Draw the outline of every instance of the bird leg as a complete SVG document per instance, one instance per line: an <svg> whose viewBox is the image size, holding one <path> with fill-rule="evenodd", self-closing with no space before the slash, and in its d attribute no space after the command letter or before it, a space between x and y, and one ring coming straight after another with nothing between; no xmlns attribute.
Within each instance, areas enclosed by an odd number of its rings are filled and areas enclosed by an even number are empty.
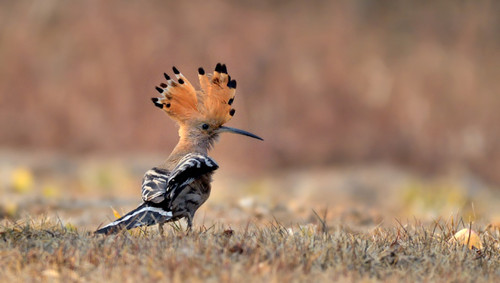
<svg viewBox="0 0 500 283"><path fill-rule="evenodd" d="M159 223L158 225L158 229L159 233L163 238L164 235L164 224L166 223Z"/></svg>
<svg viewBox="0 0 500 283"><path fill-rule="evenodd" d="M186 217L187 225L187 234L189 234L192 230L192 215L189 213L188 212Z"/></svg>

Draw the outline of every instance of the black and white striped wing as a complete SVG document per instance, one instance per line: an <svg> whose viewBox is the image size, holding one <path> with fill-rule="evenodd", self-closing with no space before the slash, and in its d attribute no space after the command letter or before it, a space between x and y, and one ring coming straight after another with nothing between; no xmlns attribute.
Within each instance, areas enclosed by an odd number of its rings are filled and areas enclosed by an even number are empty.
<svg viewBox="0 0 500 283"><path fill-rule="evenodd" d="M176 197L180 194L183 188L184 188L200 176L218 169L218 164L212 159L208 156L196 153L190 153L181 159L178 164L171 173L167 184L169 197L171 201L174 201Z"/></svg>
<svg viewBox="0 0 500 283"><path fill-rule="evenodd" d="M144 202L150 202L159 203L165 200L167 190L167 186L169 179L170 174L168 170L155 167L147 171L144 176L142 184L142 198Z"/></svg>

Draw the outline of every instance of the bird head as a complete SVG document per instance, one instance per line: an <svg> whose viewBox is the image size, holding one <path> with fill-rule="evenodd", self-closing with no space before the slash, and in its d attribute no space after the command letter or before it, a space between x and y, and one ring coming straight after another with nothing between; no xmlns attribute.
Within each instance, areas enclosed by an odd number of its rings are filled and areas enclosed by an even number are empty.
<svg viewBox="0 0 500 283"><path fill-rule="evenodd" d="M224 64L217 63L213 74L206 74L203 68L198 68L198 75L200 83L200 90L196 90L190 82L181 74L177 68L173 67L173 71L177 81L174 81L170 76L165 73L166 82L155 88L163 97L156 98L152 98L153 103L158 107L165 111L169 116L179 124L179 134L181 138L197 144L199 146L209 148L217 139L220 133L227 132L243 135L261 140L263 139L249 132L231 127L223 126L234 116L235 111L231 106L234 100L236 87L236 81L231 79Z"/></svg>

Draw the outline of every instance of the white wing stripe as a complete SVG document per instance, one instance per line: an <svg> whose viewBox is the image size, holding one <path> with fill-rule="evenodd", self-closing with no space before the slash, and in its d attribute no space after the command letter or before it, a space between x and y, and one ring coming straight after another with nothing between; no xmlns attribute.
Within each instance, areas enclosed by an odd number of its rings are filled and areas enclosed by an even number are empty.
<svg viewBox="0 0 500 283"><path fill-rule="evenodd" d="M164 199L163 195L166 191L166 185L169 179L170 174L167 170L155 167L147 171L144 176L142 184L142 197L143 201L150 201L156 203L161 203Z"/></svg>
<svg viewBox="0 0 500 283"><path fill-rule="evenodd" d="M150 170L148 170L145 174L145 176L151 177L162 178L168 179L168 176L152 169Z"/></svg>
<svg viewBox="0 0 500 283"><path fill-rule="evenodd" d="M156 212L166 217L170 217L172 216L172 212L166 211L160 208L154 207L145 207L137 211L132 214L126 216L121 219L115 221L101 228L102 229L103 229L109 226L115 226L123 222L128 220L138 214L144 212L149 211Z"/></svg>

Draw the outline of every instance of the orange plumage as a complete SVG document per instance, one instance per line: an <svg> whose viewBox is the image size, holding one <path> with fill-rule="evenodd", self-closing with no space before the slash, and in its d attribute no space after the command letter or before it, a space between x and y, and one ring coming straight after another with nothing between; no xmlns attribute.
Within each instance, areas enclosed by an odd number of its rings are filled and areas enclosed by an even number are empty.
<svg viewBox="0 0 500 283"><path fill-rule="evenodd" d="M153 102L159 107L163 109L168 115L182 126L190 121L202 120L207 121L212 121L215 125L219 126L229 121L234 113L231 104L234 99L236 83L227 73L227 69L225 65L218 63L213 74L206 74L202 68L199 68L199 79L201 89L197 91L193 86L175 67L173 69L178 82L173 81L166 73L167 84L161 84L161 88L157 86L157 90L164 96L160 98L153 98Z"/></svg>

